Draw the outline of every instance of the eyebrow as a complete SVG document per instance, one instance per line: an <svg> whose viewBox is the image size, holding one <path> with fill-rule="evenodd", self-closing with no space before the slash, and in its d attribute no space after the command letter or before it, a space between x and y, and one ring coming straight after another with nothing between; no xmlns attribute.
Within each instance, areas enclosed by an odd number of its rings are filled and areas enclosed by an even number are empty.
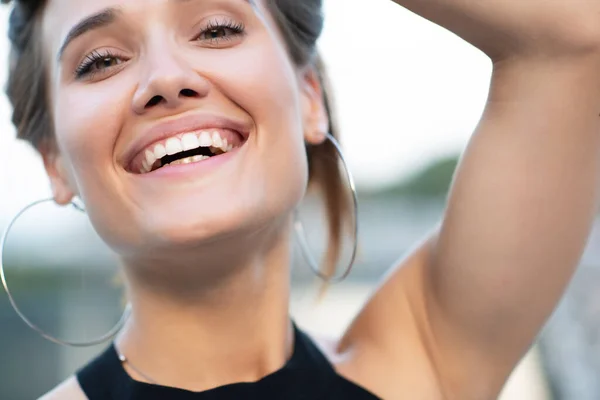
<svg viewBox="0 0 600 400"><path fill-rule="evenodd" d="M74 26L69 32L66 37L58 52L57 59L60 60L69 44L77 38L92 30L103 28L115 22L122 12L119 8L107 8L85 18Z"/></svg>
<svg viewBox="0 0 600 400"><path fill-rule="evenodd" d="M90 31L102 28L112 24L121 16L122 12L119 8L112 7L104 9L85 18L75 25L69 32L59 50L57 56L57 60L60 61L68 45L77 38ZM249 4L253 7L256 7L255 0L241 0ZM194 0L173 0L177 2L186 3L193 1Z"/></svg>

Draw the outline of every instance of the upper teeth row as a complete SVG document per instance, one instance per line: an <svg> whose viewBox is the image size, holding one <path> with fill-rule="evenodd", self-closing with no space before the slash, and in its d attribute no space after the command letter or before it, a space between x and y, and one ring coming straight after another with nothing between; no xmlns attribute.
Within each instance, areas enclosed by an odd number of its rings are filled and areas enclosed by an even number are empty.
<svg viewBox="0 0 600 400"><path fill-rule="evenodd" d="M201 132L185 133L181 138L175 137L169 138L164 144L160 143L155 145L153 149L146 150L145 155L145 159L142 163L143 168L142 172L150 172L156 161L168 155L172 155L196 149L200 147L211 147L222 150L224 152L228 152L233 149L233 145L228 143L227 139L222 137L218 131L211 132L207 131L199 131Z"/></svg>

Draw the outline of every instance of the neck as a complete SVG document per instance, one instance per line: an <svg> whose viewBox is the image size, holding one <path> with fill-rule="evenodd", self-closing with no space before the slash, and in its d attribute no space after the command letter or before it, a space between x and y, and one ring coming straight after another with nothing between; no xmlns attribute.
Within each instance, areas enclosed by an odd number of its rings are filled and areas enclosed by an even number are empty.
<svg viewBox="0 0 600 400"><path fill-rule="evenodd" d="M293 337L288 311L290 250L288 236L280 233L273 235L257 236L240 251L238 242L233 252L231 247L211 245L211 251L198 252L188 257L178 257L176 262L163 261L152 265L126 265L128 279L132 314L116 345L134 367L127 371L136 379L144 381L144 377L136 374L136 369L159 384L195 391L200 391L236 382L255 381L281 368L291 354Z"/></svg>

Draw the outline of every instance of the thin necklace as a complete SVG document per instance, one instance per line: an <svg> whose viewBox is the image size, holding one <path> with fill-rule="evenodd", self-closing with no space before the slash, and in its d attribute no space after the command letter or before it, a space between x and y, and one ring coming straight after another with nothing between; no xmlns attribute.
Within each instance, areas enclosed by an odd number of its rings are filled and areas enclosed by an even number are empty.
<svg viewBox="0 0 600 400"><path fill-rule="evenodd" d="M120 352L120 351L115 344L115 348L117 352L118 357L123 366L127 365L135 372L147 381L152 384L153 384L157 385L158 383L154 380L134 366L127 358L124 354Z"/></svg>

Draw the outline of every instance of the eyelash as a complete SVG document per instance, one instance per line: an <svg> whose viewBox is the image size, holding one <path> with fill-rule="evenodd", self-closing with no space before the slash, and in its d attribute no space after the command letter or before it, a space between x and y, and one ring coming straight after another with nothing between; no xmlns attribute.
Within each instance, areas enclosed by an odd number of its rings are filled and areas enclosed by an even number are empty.
<svg viewBox="0 0 600 400"><path fill-rule="evenodd" d="M97 72L92 70L93 65L99 61L104 60L122 58L122 57L110 50L105 50L99 51L95 50L86 56L80 65L76 68L75 73L75 78L80 79L85 77L88 78L92 78Z"/></svg>
<svg viewBox="0 0 600 400"><path fill-rule="evenodd" d="M212 20L207 25L193 41L203 41L208 42L209 46L216 46L222 41L229 41L236 37L242 36L245 32L245 25L240 22L235 22L231 20ZM103 73L106 69L95 71L91 68L99 61L113 59L120 59L121 63L127 61L121 56L108 49L100 51L95 50L91 53L87 55L81 63L75 70L74 74L76 79L92 79L95 74L99 73ZM229 35L224 37L201 39L202 36L213 31L221 30L223 29L231 31Z"/></svg>
<svg viewBox="0 0 600 400"><path fill-rule="evenodd" d="M245 26L243 23L230 20L213 20L208 22L207 26L200 33L195 39L199 41L201 36L212 31L223 29L229 29L232 33L233 37L242 36L245 32ZM221 40L231 40L232 36L231 35L224 38L220 38L206 39L208 41L217 43Z"/></svg>

